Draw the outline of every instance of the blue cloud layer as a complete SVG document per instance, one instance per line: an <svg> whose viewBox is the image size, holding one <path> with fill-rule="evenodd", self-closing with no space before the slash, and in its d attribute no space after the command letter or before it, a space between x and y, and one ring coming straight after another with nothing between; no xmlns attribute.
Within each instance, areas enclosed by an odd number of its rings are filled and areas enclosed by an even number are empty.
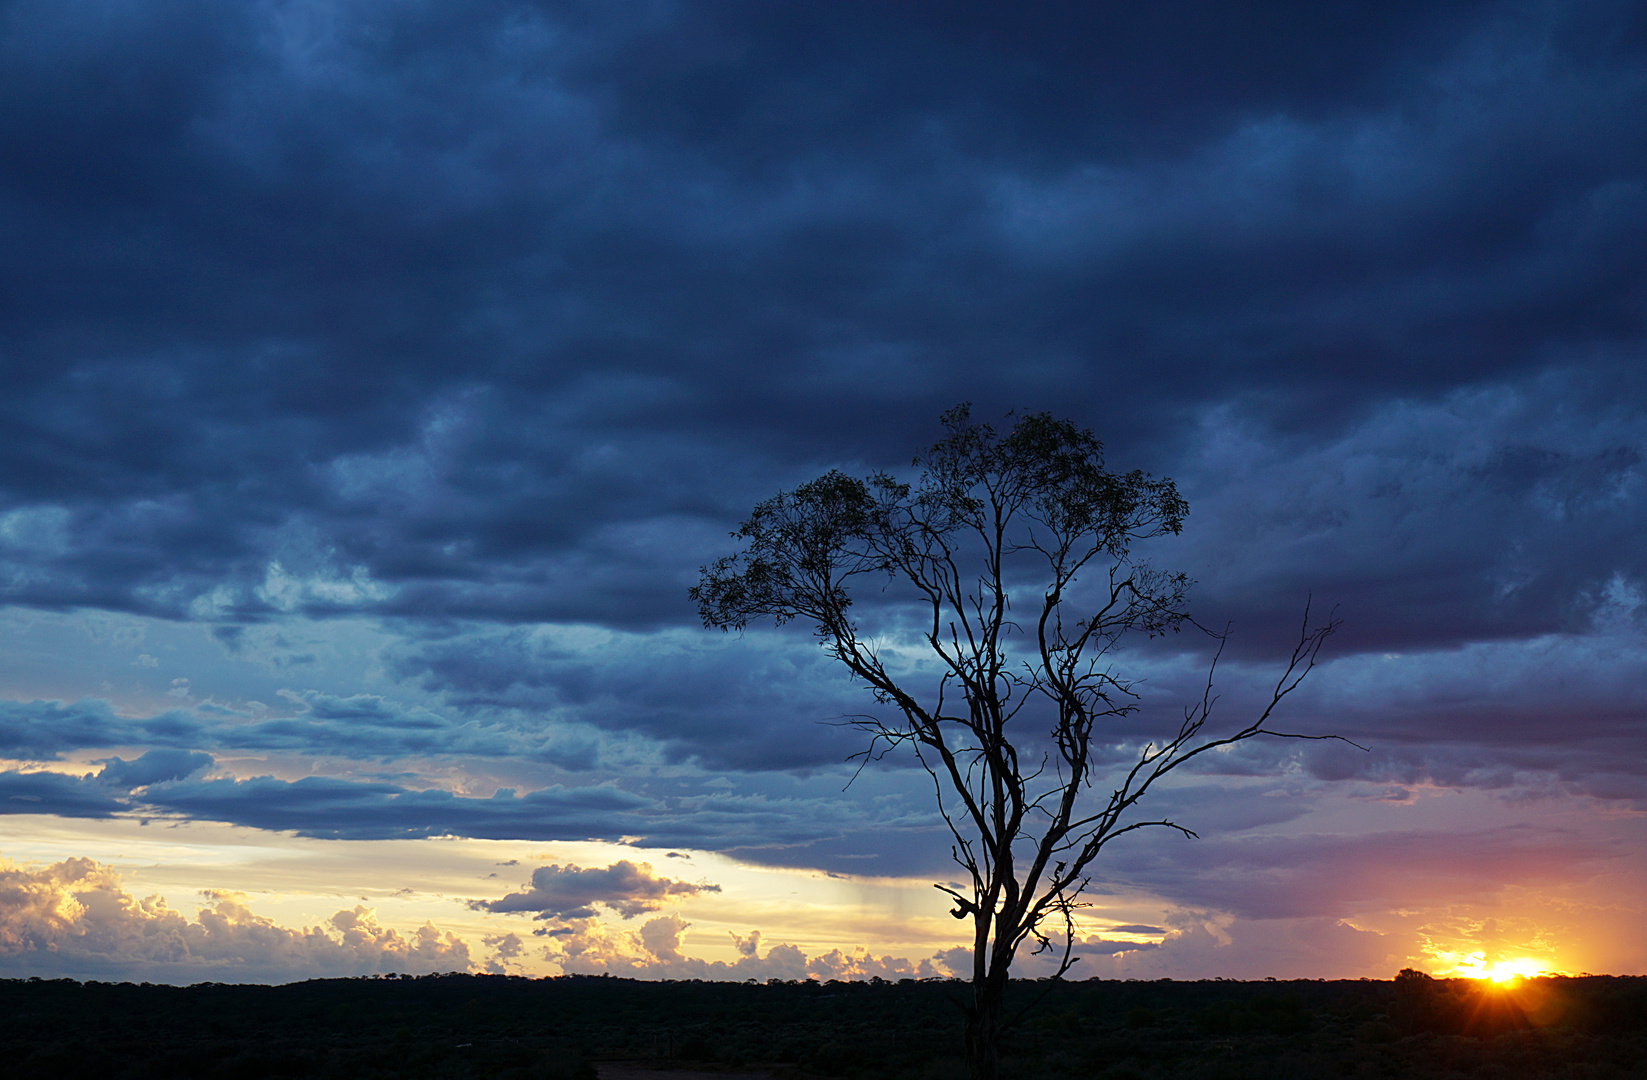
<svg viewBox="0 0 1647 1080"><path fill-rule="evenodd" d="M1311 595L1346 618L1330 664L1290 702L1289 727L1346 734L1370 747L1253 745L1221 758L1164 805L1247 833L1289 826L1326 784L1426 785L1647 806L1640 756L1647 625L1647 378L1647 34L1636 5L1606 0L1376 4L946 5L566 2L420 6L349 0L320 13L250 0L19 0L0 33L0 605L90 625L104 614L212 629L216 664L262 665L258 689L212 687L186 647L134 690L12 630L0 703L0 754L15 762L97 761L101 773L0 772L0 810L79 817L167 814L322 836L630 837L837 870L941 866L929 808L886 763L843 797L834 767L861 745L825 721L866 707L804 636L700 634L685 591L753 502L832 467L904 469L944 406L1051 408L1099 431L1113 465L1175 476L1192 503L1186 532L1150 555L1199 579L1195 610L1207 625L1234 624L1221 708L1239 717ZM1177 639L1129 657L1167 715L1204 672L1205 641ZM284 629L351 617L388 641L359 652L275 643ZM1214 903L1222 891L1170 859L1135 873L1185 903ZM422 774L430 762L525 792L459 797ZM1227 864L1277 867L1304 857L1278 840ZM1274 894L1231 893L1247 913L1282 912L1286 874ZM1369 856L1322 841L1322 865ZM859 609L895 628L897 615L869 596Z"/></svg>
<svg viewBox="0 0 1647 1080"><path fill-rule="evenodd" d="M229 621L345 611L643 625L691 620L679 590L730 517L794 471L850 457L897 464L943 404L1055 405L1097 425L1130 465L1170 462L1194 408L1238 402L1266 439L1329 437L1370 408L1562 368L1581 373L1551 399L1584 411L1594 397L1633 393L1647 208L1640 37L1624 6L1386 5L1326 19L1308 4L1262 20L1228 5L1187 5L1183 20L1060 8L1055 18L749 7L497 5L459 15L359 2L314 22L247 2L200 8L180 1L74 20L59 5L17 4L5 30L0 189L7 196L4 330L9 440L0 454L6 600L45 607L92 606ZM1611 448L1507 445L1478 481L1514 495L1634 469L1634 434ZM1580 580L1529 598L1521 622L1554 619ZM1329 566L1321 590L1356 581Z"/></svg>

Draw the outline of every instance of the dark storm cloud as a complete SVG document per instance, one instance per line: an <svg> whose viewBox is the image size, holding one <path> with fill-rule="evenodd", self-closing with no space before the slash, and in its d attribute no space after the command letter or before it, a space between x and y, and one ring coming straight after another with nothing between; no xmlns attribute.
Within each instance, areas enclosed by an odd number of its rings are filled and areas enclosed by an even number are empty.
<svg viewBox="0 0 1647 1080"><path fill-rule="evenodd" d="M856 458L898 463L942 404L1057 404L1151 464L1172 461L1188 411L1240 394L1260 433L1326 433L1392 396L1423 398L1548 366L1624 366L1641 342L1639 295L1647 215L1640 13L1631 5L1173 5L1148 9L791 5L271 5L170 2L137 7L15 3L4 27L0 123L0 335L9 437L0 452L4 597L24 605L105 607L227 621L346 610L638 624L691 620L679 593L731 514L803 469ZM1498 481L1524 493L1544 483L1509 447ZM1556 582L1521 621L1554 620L1574 584ZM1572 457L1580 470L1623 460Z"/></svg>
<svg viewBox="0 0 1647 1080"><path fill-rule="evenodd" d="M931 814L906 809L899 799L882 796L861 804L840 801L834 781L800 794L793 783L773 794L728 792L711 785L707 794L656 784L655 790L633 791L609 784L574 787L554 786L521 794L506 787L485 798L382 781L312 776L293 781L270 777L199 779L195 775L214 764L209 754L154 749L133 760L110 759L99 772L73 776L52 772L0 771L0 813L43 814L84 818L132 817L213 821L325 839L381 840L451 836L503 840L598 840L729 852L758 862L863 869L862 859L900 850L913 832L932 832Z"/></svg>
<svg viewBox="0 0 1647 1080"><path fill-rule="evenodd" d="M299 693L282 694L303 710L298 716L218 724L213 733L222 745L252 750L288 750L302 752L325 752L344 756L387 759L415 755L469 754L494 757L543 749L543 738L532 739L538 746L531 746L512 733L373 695L362 694L343 697L310 690Z"/></svg>
<svg viewBox="0 0 1647 1080"><path fill-rule="evenodd" d="M169 753L204 749L219 752L285 752L369 760L390 760L425 755L436 756L521 757L577 771L593 767L598 753L592 740L574 730L531 723L508 727L440 714L373 695L335 696L313 690L286 695L301 711L295 716L260 718L212 707L176 709L146 717L117 715L105 701L89 699L72 703L0 701L0 755L22 760L56 761L75 751L134 746L162 747Z"/></svg>
<svg viewBox="0 0 1647 1080"><path fill-rule="evenodd" d="M846 714L860 711L869 703L809 640L787 641L757 634L732 637L715 634L631 635L588 629L550 635L540 630L471 628L466 632L408 647L397 660L402 674L419 679L425 689L444 693L455 707L519 715L546 714L605 730L638 732L658 741L673 760L695 759L706 768L789 769L836 765L863 748L863 739L836 723Z"/></svg>
<svg viewBox="0 0 1647 1080"><path fill-rule="evenodd" d="M9 771L0 773L0 814L45 814L74 818L106 818L125 809L127 805L112 796L107 789L86 782L80 778L54 773L22 773Z"/></svg>
<svg viewBox="0 0 1647 1080"><path fill-rule="evenodd" d="M1261 627L1271 649L1297 619L1303 595L1335 603L1348 621L1334 649L1399 651L1488 639L1526 638L1557 632L1576 634L1636 633L1641 629L1640 582L1647 579L1647 563L1637 539L1647 527L1647 424L1636 405L1647 388L1626 377L1568 372L1453 393L1438 401L1401 400L1384 404L1329 440L1277 447L1238 406L1206 418L1199 445L1181 473L1193 510L1212 527L1187 529L1181 546L1162 545L1161 557L1187 566L1208 585L1203 618ZM1236 633L1236 649L1253 655L1247 635Z"/></svg>
<svg viewBox="0 0 1647 1080"><path fill-rule="evenodd" d="M71 705L42 701L26 702L0 701L0 753L8 757L40 761L57 760L66 752L77 749L126 745L136 740L124 719L115 716L105 702L82 702ZM192 717L184 720L191 735L196 728ZM140 741L152 741L153 735L145 729Z"/></svg>
<svg viewBox="0 0 1647 1080"><path fill-rule="evenodd" d="M209 754L171 749L149 750L134 760L109 759L96 778L113 786L128 790L170 780L181 780L211 767L215 762Z"/></svg>
<svg viewBox="0 0 1647 1080"><path fill-rule="evenodd" d="M489 799L468 798L437 790L414 791L392 784L311 777L291 782L266 777L243 780L176 781L147 788L142 804L193 819L219 821L322 838L389 839L451 835L483 838L548 840L617 839L644 826L636 813L650 801L613 788L550 788L520 796L505 788Z"/></svg>
<svg viewBox="0 0 1647 1080"><path fill-rule="evenodd" d="M1630 3L999 5L703 3L50 3L7 5L0 35L0 604L128 611L215 624L230 647L244 623L365 612L401 636L384 659L435 703L302 690L272 715L187 709L129 718L96 701L0 703L0 754L40 762L87 750L148 749L93 778L0 774L0 804L15 812L182 815L317 836L635 837L778 864L899 873L943 861L931 821L890 796L786 791L863 747L826 721L866 706L805 636L700 636L685 591L751 503L828 468L904 467L944 406L1051 408L1099 431L1115 466L1175 475L1192 501L1187 535L1150 553L1200 579L1197 611L1210 626L1233 622L1225 715L1257 695L1257 661L1283 655L1307 593L1347 618L1332 664L1291 701L1284 727L1339 732L1371 746L1246 747L1216 763L1232 777L1298 767L1294 787L1163 792L1163 810L1234 831L1283 824L1306 809L1306 781L1341 780L1647 799L1639 758L1647 490L1643 308L1647 259L1647 23ZM738 795L682 796L657 779L477 799L358 779L199 779L201 767L237 750L380 760L471 755L597 768L602 739L635 735L674 765L739 771ZM1224 851L1200 878L1173 862L1138 869L1140 881L1186 880L1180 899L1255 914L1341 908L1373 879L1310 878L1297 846ZM1193 689L1204 661L1149 653L1160 706ZM1479 846L1512 867L1550 853L1495 833ZM1390 864L1322 841L1310 859ZM1417 845L1446 882L1438 842Z"/></svg>
<svg viewBox="0 0 1647 1080"><path fill-rule="evenodd" d="M494 901L472 900L470 907L494 913L535 912L538 919L579 919L595 917L595 905L606 907L626 919L661 908L672 896L688 897L704 892L721 892L720 885L693 883L656 876L649 865L621 860L609 866L585 868L552 864L534 869L529 888Z"/></svg>
<svg viewBox="0 0 1647 1080"><path fill-rule="evenodd" d="M1639 751L1647 705L1647 652L1636 620L1638 598L1618 595L1600 604L1595 627L1585 634L1549 634L1521 642L1491 642L1411 654L1371 653L1340 658L1319 671L1290 701L1278 729L1339 735L1356 743L1271 740L1247 743L1199 763L1198 771L1234 776L1271 776L1296 766L1309 776L1328 781L1359 780L1398 787L1429 785L1493 790L1517 797L1575 794L1647 805L1647 765ZM1225 720L1241 717L1243 704L1261 695L1261 669L1225 669L1221 707Z"/></svg>

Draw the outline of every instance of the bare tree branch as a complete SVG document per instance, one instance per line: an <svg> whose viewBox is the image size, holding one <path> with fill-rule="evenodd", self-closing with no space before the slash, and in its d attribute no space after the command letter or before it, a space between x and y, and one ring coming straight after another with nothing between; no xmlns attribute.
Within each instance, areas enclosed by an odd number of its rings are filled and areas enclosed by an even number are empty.
<svg viewBox="0 0 1647 1080"><path fill-rule="evenodd" d="M909 746L933 783L938 810L952 837L951 855L971 880L967 887L935 886L955 904L951 914L973 924L973 998L968 1008L967 1049L973 1077L995 1080L996 1038L1005 1023L1004 991L1019 948L1059 953L1055 979L1078 963L1076 914L1091 865L1107 844L1130 833L1159 827L1193 839L1196 833L1171 819L1138 819L1133 810L1158 781L1204 754L1258 736L1316 740L1335 736L1276 731L1265 724L1313 669L1338 620L1312 625L1307 602L1296 646L1255 719L1218 735L1205 734L1217 701L1213 681L1228 635L1220 632L1202 691L1170 736L1144 744L1105 796L1096 791L1093 739L1141 707L1135 684L1117 673L1109 659L1129 637L1154 637L1196 624L1183 608L1191 582L1131 557L1135 542L1180 532L1187 507L1170 480L1105 470L1101 444L1090 433L1043 413L1021 414L1003 436L959 406L942 416L948 435L915 459L919 479L909 484L882 472L863 480L835 471L758 505L734 535L745 547L705 568L692 594L705 626L737 630L758 619L810 621L817 639L888 711L842 719L870 737L852 777L893 748ZM920 612L921 637L941 670L935 681L889 668L854 618L853 587L877 580L895 605L901 595ZM1022 625L1011 616L1015 605L1032 616Z"/></svg>

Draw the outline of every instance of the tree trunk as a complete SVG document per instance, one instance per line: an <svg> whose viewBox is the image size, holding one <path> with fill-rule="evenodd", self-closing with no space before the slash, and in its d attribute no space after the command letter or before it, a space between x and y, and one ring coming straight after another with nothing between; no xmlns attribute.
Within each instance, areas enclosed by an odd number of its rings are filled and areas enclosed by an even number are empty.
<svg viewBox="0 0 1647 1080"><path fill-rule="evenodd" d="M993 977L974 987L974 1006L968 1013L965 1034L965 1048L969 1071L970 1080L1000 1080L999 1043L1003 1013L1004 984Z"/></svg>

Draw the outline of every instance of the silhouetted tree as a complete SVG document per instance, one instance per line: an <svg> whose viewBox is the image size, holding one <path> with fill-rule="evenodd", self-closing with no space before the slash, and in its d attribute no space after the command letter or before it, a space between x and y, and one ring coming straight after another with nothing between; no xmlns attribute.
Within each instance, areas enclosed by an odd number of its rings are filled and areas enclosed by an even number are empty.
<svg viewBox="0 0 1647 1080"><path fill-rule="evenodd" d="M1074 964L1074 913L1093 861L1108 842L1152 825L1195 835L1170 819L1140 820L1132 811L1156 781L1206 752L1263 734L1273 709L1307 675L1334 623L1310 627L1307 608L1299 640L1269 701L1249 724L1216 738L1201 735L1214 703L1210 682L1174 732L1146 745L1110 779L1094 753L1095 735L1110 745L1127 733L1105 729L1139 708L1135 684L1110 665L1123 639L1175 631L1185 622L1186 576L1156 570L1131 554L1136 541L1180 532L1187 507L1171 480L1106 471L1101 445L1090 432L1044 413L1021 415L1005 435L972 420L965 405L943 414L946 437L914 460L919 475L911 484L883 472L861 479L835 471L760 503L735 534L744 549L705 568L692 594L705 626L740 630L755 619L810 622L820 643L891 712L849 720L871 737L865 758L908 745L936 784L938 806L953 836L952 854L971 880L962 890L939 885L954 901L954 916L973 921L972 999L967 1011L966 1050L974 1078L996 1077L1005 988L1017 950L1031 940L1038 952L1061 947L1058 977ZM938 666L930 676L858 623L853 594L867 588L918 617L912 628Z"/></svg>

